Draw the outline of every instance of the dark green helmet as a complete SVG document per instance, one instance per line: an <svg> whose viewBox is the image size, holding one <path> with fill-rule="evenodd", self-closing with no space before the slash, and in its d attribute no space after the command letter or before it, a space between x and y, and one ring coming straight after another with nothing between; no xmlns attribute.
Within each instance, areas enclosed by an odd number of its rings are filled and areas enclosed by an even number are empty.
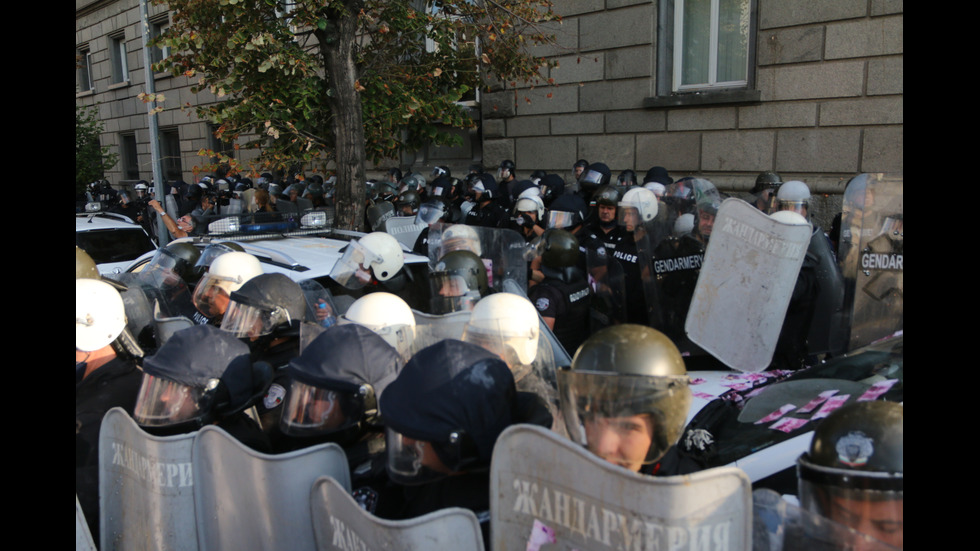
<svg viewBox="0 0 980 551"><path fill-rule="evenodd" d="M615 187L611 185L603 185L596 190L592 198L593 203L597 206L601 205L617 207L622 198L620 191Z"/></svg>
<svg viewBox="0 0 980 551"><path fill-rule="evenodd" d="M579 244L577 239L573 234L561 229L553 228L545 231L542 237L541 245L543 250L541 255L543 264L548 267L558 269L577 265L579 257Z"/></svg>

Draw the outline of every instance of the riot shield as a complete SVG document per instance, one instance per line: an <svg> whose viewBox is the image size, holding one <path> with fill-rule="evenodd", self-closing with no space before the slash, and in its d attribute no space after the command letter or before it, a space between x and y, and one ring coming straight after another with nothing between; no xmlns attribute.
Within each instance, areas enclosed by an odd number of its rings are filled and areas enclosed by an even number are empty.
<svg viewBox="0 0 980 551"><path fill-rule="evenodd" d="M863 174L851 180L846 191L841 226L840 261L845 283L845 311L850 313L850 336L847 349L853 350L903 329L903 256L904 240L903 217L903 179L882 174Z"/></svg>
<svg viewBox="0 0 980 551"><path fill-rule="evenodd" d="M612 253L601 245L597 247L585 247L587 273L589 282L593 289L594 295L590 312L590 325L592 334L603 328L625 322L627 305L625 275L622 265L612 257Z"/></svg>
<svg viewBox="0 0 980 551"><path fill-rule="evenodd" d="M897 548L831 520L810 512L784 500L779 494L770 489L763 488L752 492L753 506L752 546L753 551L794 551L798 550L833 551L844 549L858 549L870 551L891 551Z"/></svg>
<svg viewBox="0 0 980 551"><path fill-rule="evenodd" d="M416 321L415 336L412 347L412 355L425 348L445 339L461 340L466 325L470 318L471 312L467 310L438 315L426 313L412 309Z"/></svg>
<svg viewBox="0 0 980 551"><path fill-rule="evenodd" d="M328 443L278 455L267 455L252 451L217 426L208 426L197 433L193 443L193 461L197 479L194 496L200 530L198 536L200 549L311 549L315 546L309 497L313 483L318 477L326 475L336 479L344 490L350 491L350 472L345 454L337 444Z"/></svg>
<svg viewBox="0 0 980 551"><path fill-rule="evenodd" d="M393 203L385 201L380 201L367 208L367 219L372 231L386 231L386 221L396 215Z"/></svg>
<svg viewBox="0 0 980 551"><path fill-rule="evenodd" d="M741 371L756 372L766 369L771 362L790 300L806 253L812 229L808 223L796 224L783 223L767 215L740 199L729 198L719 208L685 324L685 330L689 338L728 366Z"/></svg>
<svg viewBox="0 0 980 551"><path fill-rule="evenodd" d="M505 280L513 280L526 295L527 285L527 262L526 258L527 243L519 233L510 229L470 226L462 224L437 224L430 226L428 242L429 246L429 262L430 270L434 268L441 258L450 252L462 249L469 250L483 259L488 271L488 284L498 291L503 289Z"/></svg>
<svg viewBox="0 0 980 551"><path fill-rule="evenodd" d="M494 549L548 549L568 551L574 549L708 549L749 550L751 543L750 480L739 468L721 467L688 475L655 478L638 474L603 460L581 447L542 428L528 425L515 425L503 432L495 445L491 467L491 539Z"/></svg>
<svg viewBox="0 0 980 551"><path fill-rule="evenodd" d="M318 550L385 549L395 549L409 551L427 551L433 549L468 551L482 551L484 547L479 522L473 512L463 508L447 508L416 518L400 521L392 521L380 519L363 510L348 492L335 480L328 477L321 477L314 483L310 497L314 531Z"/></svg>
<svg viewBox="0 0 980 551"><path fill-rule="evenodd" d="M420 233L427 227L427 224L415 222L416 216L391 216L385 223L385 232L395 237L405 250L412 251Z"/></svg>
<svg viewBox="0 0 980 551"><path fill-rule="evenodd" d="M192 465L192 445L195 433L166 437L152 436L143 431L121 407L110 410L103 419L99 442L99 474L101 549L134 550L198 550L198 538L194 499L195 478Z"/></svg>
<svg viewBox="0 0 980 551"><path fill-rule="evenodd" d="M97 551L91 534L83 512L80 505L76 493L76 507L75 518L76 540L75 547L76 551Z"/></svg>

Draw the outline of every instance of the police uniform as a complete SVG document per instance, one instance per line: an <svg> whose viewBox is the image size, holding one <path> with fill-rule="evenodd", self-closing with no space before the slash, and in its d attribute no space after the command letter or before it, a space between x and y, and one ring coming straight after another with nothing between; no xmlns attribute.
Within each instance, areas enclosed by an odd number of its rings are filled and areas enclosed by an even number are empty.
<svg viewBox="0 0 980 551"><path fill-rule="evenodd" d="M555 319L553 332L566 351L573 355L578 346L589 336L589 316L591 308L591 288L586 278L577 268L570 269L567 276L560 277L565 274L554 274L550 269L545 272L546 276L543 281L528 289L528 297L542 317Z"/></svg>

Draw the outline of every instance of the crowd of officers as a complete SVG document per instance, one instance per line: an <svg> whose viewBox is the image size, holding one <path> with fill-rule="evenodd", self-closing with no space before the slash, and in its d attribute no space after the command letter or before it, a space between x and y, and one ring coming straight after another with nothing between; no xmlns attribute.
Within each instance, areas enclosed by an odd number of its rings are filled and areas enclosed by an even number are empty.
<svg viewBox="0 0 980 551"><path fill-rule="evenodd" d="M465 507L488 519L490 458L496 438L508 425L533 422L567 436L608 461L644 475L681 475L703 468L676 450L692 399L687 373L699 352L683 335L684 318L722 195L710 182L690 177L674 181L662 167L651 168L640 183L632 171L624 171L614 183L605 163L575 163L576 181L569 187L559 175L536 172L529 180L516 180L514 162L504 161L495 176L475 167L461 180L437 166L429 183L418 173L403 177L395 168L386 182L370 182L366 223L377 231L393 216L415 216L425 227L414 250L434 259L429 312L414 311L396 291L405 272L402 245L380 230L351 242L330 277L360 297L346 305L314 282L302 285L281 274L264 273L257 259L233 243L212 244L202 251L187 242L163 246L145 270L122 281L102 279L84 251L76 250L76 492L95 535L98 527L98 433L101 417L110 407L123 406L146 432L161 435L184 433L215 423L258 452L281 453L329 441L343 445L351 468L353 495L363 508L384 519L408 519L449 506ZM801 459L805 506L838 521L851 514L851 526L901 547L901 407L884 412L860 412L834 424L834 433L815 437L810 453ZM484 247L494 242L484 236L503 228L515 230L524 240L528 298L499 290L491 264L509 261ZM762 173L752 194L760 210L790 209L807 218L809 191L802 182L782 182L777 174ZM805 327L796 327L773 367L800 369L808 357L799 334ZM832 449L855 432L849 425L859 422L867 452L861 461L847 461ZM538 314L573 358L570 369L556 370L553 351L541 330ZM264 180L250 192L249 209L266 205L277 184ZM669 259L684 269L658 269L657 260ZM875 485L886 474L890 485L883 495ZM307 190L293 189L292 203L308 195ZM439 320L421 325L420 315Z"/></svg>

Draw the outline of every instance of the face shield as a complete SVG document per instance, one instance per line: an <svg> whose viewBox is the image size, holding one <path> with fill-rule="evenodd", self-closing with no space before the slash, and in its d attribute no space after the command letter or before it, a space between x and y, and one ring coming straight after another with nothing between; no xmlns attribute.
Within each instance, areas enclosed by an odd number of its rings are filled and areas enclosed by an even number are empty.
<svg viewBox="0 0 980 551"><path fill-rule="evenodd" d="M416 216L415 223L430 225L442 219L446 212L445 205L439 202L426 202L421 205Z"/></svg>
<svg viewBox="0 0 980 551"><path fill-rule="evenodd" d="M179 264L182 260L166 249L159 249L149 263L139 272L138 279L141 283L156 289L164 289L176 286L182 284L183 280L178 271Z"/></svg>
<svg viewBox="0 0 980 551"><path fill-rule="evenodd" d="M367 410L365 397L373 396L373 392L365 384L359 388L351 388L346 390L322 388L294 380L289 391L287 401L280 422L282 432L289 435L299 437L322 435L340 431L355 425L365 419ZM371 411L377 411L372 403Z"/></svg>
<svg viewBox="0 0 980 551"><path fill-rule="evenodd" d="M432 294L431 305L433 313L438 314L472 310L477 301L481 298L480 289L469 284L464 276L447 272L433 272L429 277Z"/></svg>
<svg viewBox="0 0 980 551"><path fill-rule="evenodd" d="M562 211L549 211L546 216L546 228L560 228L558 229L573 227L582 223L581 217L577 213Z"/></svg>
<svg viewBox="0 0 980 551"><path fill-rule="evenodd" d="M255 339L261 336L270 334L280 325L289 323L292 321L288 311L284 308L278 307L272 310L231 301L228 306L221 323L221 329L231 333L238 338L247 338Z"/></svg>
<svg viewBox="0 0 980 551"><path fill-rule="evenodd" d="M195 421L203 425L202 420L210 410L219 379L211 379L205 387L194 387L161 377L157 377L144 372L134 411L134 419L139 425L147 427L165 427Z"/></svg>
<svg viewBox="0 0 980 551"><path fill-rule="evenodd" d="M558 373L558 382L563 413L570 438L587 447L590 451L608 461L637 472L643 466L657 462L680 437L692 399L687 376L651 376L629 375L606 372L587 372L567 370Z"/></svg>
<svg viewBox="0 0 980 551"><path fill-rule="evenodd" d="M640 224L640 218L639 209L633 205L620 202L618 210L618 225L624 227L629 232L635 231Z"/></svg>
<svg viewBox="0 0 980 551"><path fill-rule="evenodd" d="M539 334L538 319L534 318L529 320L524 326L511 320L500 320L490 319L472 320L466 326L462 335L461 340L477 345L497 355L505 361L513 374L515 381L519 381L531 371L538 352Z"/></svg>
<svg viewBox="0 0 980 551"><path fill-rule="evenodd" d="M798 460L799 492L801 508L849 527L857 531L899 548L903 547L904 509L903 486L903 474L833 468L811 463L806 453Z"/></svg>
<svg viewBox="0 0 980 551"><path fill-rule="evenodd" d="M461 436L457 433L450 433L450 442L437 444L427 441L414 439L400 433L391 428L386 427L387 471L390 479L397 484L406 485L419 485L441 479L462 468L463 458L461 451Z"/></svg>
<svg viewBox="0 0 980 551"><path fill-rule="evenodd" d="M228 307L230 300L230 295L232 287L242 282L237 278L225 277L208 272L197 285L192 300L196 308L204 315L212 318L224 314Z"/></svg>
<svg viewBox="0 0 980 551"><path fill-rule="evenodd" d="M360 289L372 280L371 264L382 262L382 258L369 250L357 241L351 241L341 259L332 269L330 277L343 286L352 290Z"/></svg>

